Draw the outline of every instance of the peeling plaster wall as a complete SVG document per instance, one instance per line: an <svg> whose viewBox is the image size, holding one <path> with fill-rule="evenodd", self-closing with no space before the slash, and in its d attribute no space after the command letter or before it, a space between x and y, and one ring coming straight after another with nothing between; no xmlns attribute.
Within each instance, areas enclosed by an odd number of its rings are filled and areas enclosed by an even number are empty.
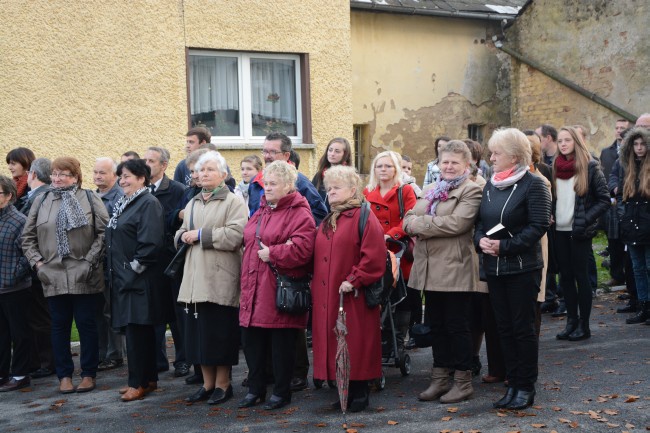
<svg viewBox="0 0 650 433"><path fill-rule="evenodd" d="M648 23L650 16L650 4L645 0L622 0L618 1L596 0L586 2L579 0L534 0L507 32L507 45L525 56L635 115L650 111L650 87L647 82L650 68L650 30ZM537 70L512 59L512 118L514 126L531 129L542 123L549 123L557 127L582 123L590 132L589 143L596 152L614 142L614 123L620 116L553 80Z"/></svg>
<svg viewBox="0 0 650 433"><path fill-rule="evenodd" d="M310 175L328 140L335 136L352 136L350 35L349 2L345 0L324 2L297 0L278 2L232 2L224 0L139 0L133 2L91 0L84 2L22 0L2 2L0 37L0 153L4 156L11 148L29 146L37 155L51 158L72 154L81 160L85 179L84 186L91 187L91 172L95 157L110 156L117 159L125 150L137 150L141 155L148 146L157 145L168 148L172 154L171 169L185 156L183 150L188 121L185 47L214 49L309 54L311 107L315 151L301 151L303 172ZM252 151L225 151L225 155L237 178L240 158Z"/></svg>
<svg viewBox="0 0 650 433"><path fill-rule="evenodd" d="M351 15L353 67L353 119L355 124L368 125L371 144L370 159L379 151L391 149L407 154L414 160L414 174L421 183L427 163L434 157L433 142L436 136L445 134L457 138L467 138L467 125L473 123L486 123L485 138L495 127L509 124L509 59L490 44L494 24L478 21L433 17L411 16L353 11Z"/></svg>

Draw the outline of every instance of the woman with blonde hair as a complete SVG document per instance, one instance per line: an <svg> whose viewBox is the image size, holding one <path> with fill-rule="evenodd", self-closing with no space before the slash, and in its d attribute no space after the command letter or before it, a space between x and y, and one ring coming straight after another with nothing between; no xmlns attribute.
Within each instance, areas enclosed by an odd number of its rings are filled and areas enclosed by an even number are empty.
<svg viewBox="0 0 650 433"><path fill-rule="evenodd" d="M368 381L381 376L381 349L380 312L378 307L370 308L366 304L364 288L381 278L385 270L386 247L383 241L383 229L374 215L369 214L363 233L359 232L359 223L363 201L359 176L353 167L335 166L326 172L324 180L332 210L317 231L315 251L319 259L315 261L312 286L313 302L313 329L314 379L336 380L336 366L335 359L337 343L333 330L337 319L340 296L343 296L343 308L347 316L347 340L350 351L350 384L348 404L350 410L357 413L368 406Z"/></svg>
<svg viewBox="0 0 650 433"><path fill-rule="evenodd" d="M591 247L591 239L596 235L598 218L610 207L610 197L604 176L599 165L591 156L580 132L572 127L562 127L558 134L558 153L554 161L553 170L556 198L554 217L555 224L556 258L559 266L560 280L567 309L567 321L565 329L556 335L556 339L574 341L590 338L589 320L592 303L592 293L588 268L589 255L593 255Z"/></svg>
<svg viewBox="0 0 650 433"><path fill-rule="evenodd" d="M540 287L544 263L540 240L549 227L552 197L542 179L530 173L531 155L530 145L525 135L514 127L496 130L488 142L494 172L485 186L474 234L474 242L478 250L483 253L483 268L485 272L491 301L505 363L508 388L505 395L492 406L499 408L517 410L526 408L533 404L538 370L538 340L535 327L537 297Z"/></svg>

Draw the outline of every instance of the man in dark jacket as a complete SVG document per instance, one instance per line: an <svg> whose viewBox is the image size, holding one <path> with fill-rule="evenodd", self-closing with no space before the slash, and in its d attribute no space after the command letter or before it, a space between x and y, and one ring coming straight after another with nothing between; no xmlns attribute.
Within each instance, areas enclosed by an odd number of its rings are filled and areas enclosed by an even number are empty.
<svg viewBox="0 0 650 433"><path fill-rule="evenodd" d="M170 263L176 252L173 239L175 233L169 222L173 220L172 215L175 211L178 203L182 197L186 188L184 184L168 178L165 173L169 163L170 154L168 150L160 147L149 147L144 155L144 160L151 170L151 183L149 187L152 191L154 197L158 199L163 208L165 219L165 247L160 257L161 262ZM186 362L183 338L175 322L169 324L171 329L175 348L174 377L182 377L189 374L190 365ZM156 347L160 348L157 354L157 364L160 371L167 371L169 367L165 337L166 326L156 326ZM162 281L170 286L174 298L169 300L173 305L177 316L183 312L176 304L179 287L178 283L165 276L161 276Z"/></svg>
<svg viewBox="0 0 650 433"><path fill-rule="evenodd" d="M111 326L110 287L108 281L108 268L104 267L106 286L105 284L104 296L98 298L96 317L98 332L99 360L98 371L107 370L123 366L123 356L124 338L120 333L115 331ZM117 181L117 165L110 157L97 158L93 171L93 181L97 188L96 192L100 197L108 212L109 218L113 216L113 209L115 204L124 194Z"/></svg>
<svg viewBox="0 0 650 433"><path fill-rule="evenodd" d="M32 330L32 352L31 357L33 366L30 376L35 379L45 377L54 374L55 368L53 351L51 341L51 319L48 305L43 293L43 286L32 269L32 282L30 290L32 296L28 318L28 323ZM30 189L20 209L21 213L27 216L36 199L50 189L51 161L46 158L37 158L32 163L28 173L27 182Z"/></svg>
<svg viewBox="0 0 650 433"><path fill-rule="evenodd" d="M608 286L623 285L625 280L625 246L619 239L617 230L608 230L612 217L616 218L616 207L614 203L611 210L604 215L602 220L608 239L608 247L610 266L609 270L611 278L607 283ZM615 161L618 159L618 153L622 138L621 133L631 125L626 119L617 119L615 129L615 139L613 143L602 151L600 157L600 162L606 181L609 180L611 171ZM613 200L616 197L612 196Z"/></svg>
<svg viewBox="0 0 650 433"><path fill-rule="evenodd" d="M32 334L28 321L31 299L30 291L31 281L30 266L21 249L21 235L26 219L13 205L16 199L17 191L12 179L5 176L0 176L0 255L2 259L0 263L0 321L3 325L0 329L0 392L12 391L30 386L30 357L32 346Z"/></svg>

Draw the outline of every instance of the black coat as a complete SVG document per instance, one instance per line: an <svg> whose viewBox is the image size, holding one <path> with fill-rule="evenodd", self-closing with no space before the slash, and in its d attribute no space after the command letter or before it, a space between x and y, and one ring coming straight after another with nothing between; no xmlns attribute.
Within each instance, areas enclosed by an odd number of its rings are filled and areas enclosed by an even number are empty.
<svg viewBox="0 0 650 433"><path fill-rule="evenodd" d="M611 145L603 149L600 156L600 162L603 173L605 177L606 181L608 181L613 167L615 162L618 158L618 145L616 140Z"/></svg>
<svg viewBox="0 0 650 433"><path fill-rule="evenodd" d="M116 329L131 324L151 325L168 323L174 317L173 304L169 301L172 297L170 284L162 284L163 272L166 265L160 261L164 239L164 222L162 205L146 190L131 202L118 218L115 230L107 226L106 235L107 266L111 297L112 325ZM147 268L138 275L129 263L135 259Z"/></svg>
<svg viewBox="0 0 650 433"><path fill-rule="evenodd" d="M542 179L528 172L513 186L501 190L492 185L489 180L483 190L483 195L475 228L474 241L477 251L481 252L479 242L491 228L500 223L504 225L506 229L493 234L488 238L500 240L499 256L495 257L487 254L483 254L483 265L486 275L490 276L513 275L543 268L544 264L540 240L548 229L550 221L551 203L551 196L547 187Z"/></svg>
<svg viewBox="0 0 650 433"><path fill-rule="evenodd" d="M160 258L167 263L173 258L176 252L173 239L175 234L175 224L172 224L177 206L183 195L186 188L182 183L170 179L164 174L160 186L153 192L153 196L159 201L163 208L165 220L164 231L165 235L164 250L164 255Z"/></svg>
<svg viewBox="0 0 650 433"><path fill-rule="evenodd" d="M605 178L598 162L591 160L588 166L588 193L583 196L576 195L574 213L574 219L572 231L572 236L577 239L591 239L596 235L598 222L598 218L604 214L611 206L610 196Z"/></svg>

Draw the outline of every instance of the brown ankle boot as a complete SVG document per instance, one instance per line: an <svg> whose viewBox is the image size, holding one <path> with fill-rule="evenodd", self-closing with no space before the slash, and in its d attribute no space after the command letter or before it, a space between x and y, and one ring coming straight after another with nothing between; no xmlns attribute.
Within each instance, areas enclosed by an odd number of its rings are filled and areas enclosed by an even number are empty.
<svg viewBox="0 0 650 433"><path fill-rule="evenodd" d="M445 368L438 368L434 367L432 371L431 382L427 389L419 394L419 400L424 401L433 401L449 391L451 387L450 378L451 369Z"/></svg>
<svg viewBox="0 0 650 433"><path fill-rule="evenodd" d="M473 389L471 381L472 379L472 374L471 370L463 371L456 370L454 374L454 382L452 388L445 394L440 397L440 403L456 403L470 398L473 394Z"/></svg>

